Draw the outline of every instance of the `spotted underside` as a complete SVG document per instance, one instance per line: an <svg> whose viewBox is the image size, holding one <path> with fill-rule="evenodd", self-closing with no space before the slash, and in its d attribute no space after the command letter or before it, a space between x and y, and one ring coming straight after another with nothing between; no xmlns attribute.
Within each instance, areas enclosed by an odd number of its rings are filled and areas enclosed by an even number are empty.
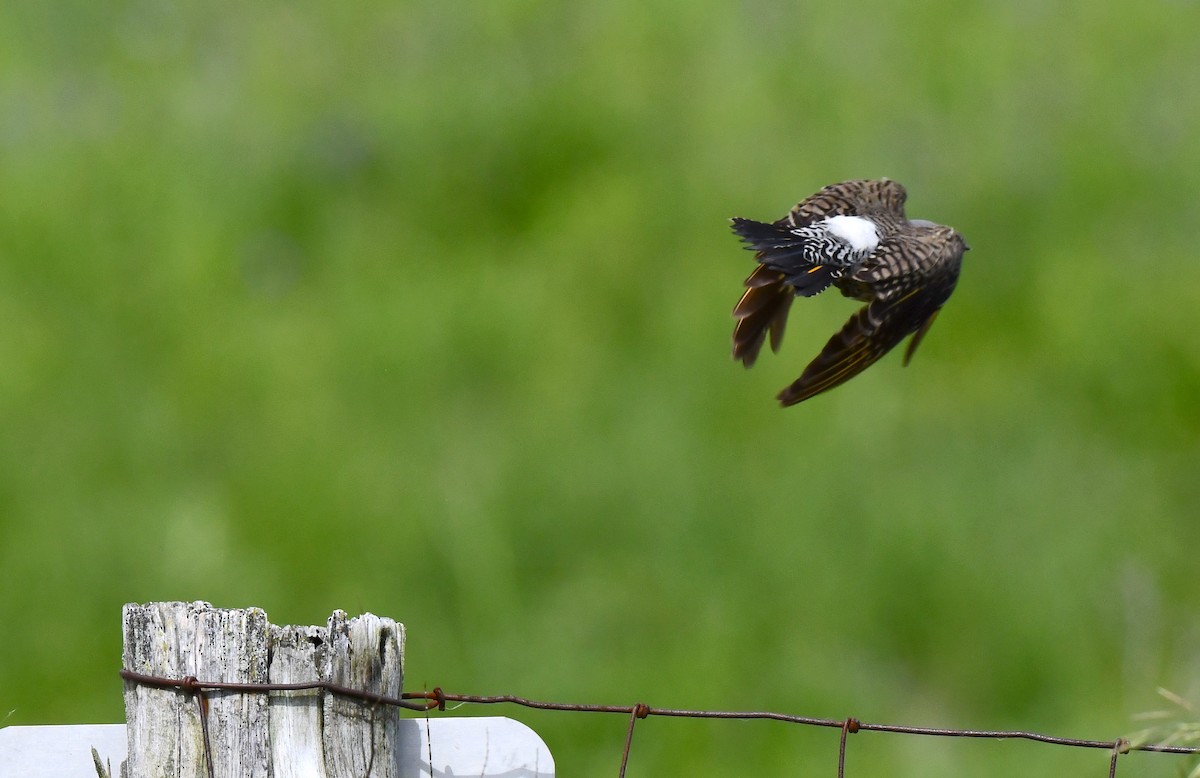
<svg viewBox="0 0 1200 778"><path fill-rule="evenodd" d="M833 285L844 295L867 303L833 336L797 380L779 394L781 404L790 406L841 384L866 369L908 336L913 335L903 360L906 365L955 286L966 244L954 229L929 222L910 222L904 215L905 191L899 183L885 179L852 181L831 185L796 205L782 219L770 224L744 219L733 219L733 230L754 251L759 265L745 281L746 290L734 309L733 357L752 367L768 338L773 352L779 349L792 301L798 296L813 296Z"/></svg>

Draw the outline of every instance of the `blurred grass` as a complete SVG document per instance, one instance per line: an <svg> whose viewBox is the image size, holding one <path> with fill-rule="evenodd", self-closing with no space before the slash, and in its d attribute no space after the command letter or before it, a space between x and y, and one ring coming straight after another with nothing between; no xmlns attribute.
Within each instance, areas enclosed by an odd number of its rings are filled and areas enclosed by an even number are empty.
<svg viewBox="0 0 1200 778"><path fill-rule="evenodd" d="M758 2L615 2L592 7L533 2L172 6L147 0L106 7L76 1L0 7L0 335L0 620L0 708L7 724L121 720L118 617L122 602L181 599L266 608L275 623L321 621L333 607L391 615L409 625L408 685L578 701L759 709L936 726L1017 727L1101 739L1131 732L1160 685L1193 695L1198 684L1200 347L1194 231L1200 220L1200 52L1196 3L965 6L947 2L799 8ZM784 353L745 373L728 359L729 312L751 263L724 226L731 215L774 219L797 199L832 181L882 174L908 185L910 214L955 225L973 245L958 290L909 370L892 357L840 390L785 412L771 400L853 309L835 296L797 305ZM829 734L779 726L650 721L639 725L631 769L645 775L828 769L837 746ZM871 735L852 742L849 774L988 775L1094 771L1107 757L1022 744L941 743ZM615 768L624 721L513 712L546 737L564 774L608 775ZM1145 774L1174 774L1171 757L1134 757Z"/></svg>

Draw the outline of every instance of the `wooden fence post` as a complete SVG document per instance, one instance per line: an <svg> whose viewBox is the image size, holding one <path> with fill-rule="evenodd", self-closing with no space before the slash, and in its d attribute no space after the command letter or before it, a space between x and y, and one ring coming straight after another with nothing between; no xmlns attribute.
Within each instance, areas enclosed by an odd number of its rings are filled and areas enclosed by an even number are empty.
<svg viewBox="0 0 1200 778"><path fill-rule="evenodd" d="M288 683L319 680L398 698L402 689L404 627L395 621L370 614L352 618L335 610L325 627L277 627L269 624L262 609L218 609L205 602L129 604L123 609L124 668L137 673L176 679L192 676L203 681L254 683ZM218 776L364 776L390 778L396 775L398 711L391 706L375 705L315 691L288 692L206 692L207 728L213 771ZM208 771L200 706L190 693L125 681L125 695L128 748L126 777L204 778Z"/></svg>

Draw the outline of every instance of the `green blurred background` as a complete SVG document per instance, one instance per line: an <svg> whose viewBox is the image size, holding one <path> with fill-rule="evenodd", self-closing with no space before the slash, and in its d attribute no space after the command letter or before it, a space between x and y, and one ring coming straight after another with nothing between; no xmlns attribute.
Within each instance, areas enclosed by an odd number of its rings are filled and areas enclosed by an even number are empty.
<svg viewBox="0 0 1200 778"><path fill-rule="evenodd" d="M1106 739L1140 729L1134 714L1161 706L1155 688L1200 692L1200 274L1195 247L1200 215L1200 5L1194 2L814 4L664 0L238 4L58 2L0 7L0 623L0 714L3 725L120 721L120 608L123 602L180 599L265 608L275 623L322 623L333 608L393 616L409 627L407 686L582 702L775 711L931 726L1029 729ZM886 175L909 187L909 215L955 225L972 244L957 291L908 370L894 354L848 385L785 412L773 400L855 307L835 294L797 304L783 352L747 372L729 359L730 310L753 263L727 228L730 215L772 219L827 182ZM629 775L832 773L838 733L776 724L648 720L638 726ZM1021 743L956 742L864 733L850 743L848 775L1100 775L1108 755ZM615 774L625 719L509 710L547 739L563 775ZM1131 755L1140 775L1175 775L1187 762L1170 756Z"/></svg>

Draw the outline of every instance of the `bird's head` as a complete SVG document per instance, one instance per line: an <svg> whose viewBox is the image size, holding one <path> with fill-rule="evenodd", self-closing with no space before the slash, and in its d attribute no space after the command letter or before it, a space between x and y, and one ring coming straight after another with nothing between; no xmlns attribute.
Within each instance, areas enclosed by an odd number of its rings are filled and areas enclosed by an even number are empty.
<svg viewBox="0 0 1200 778"><path fill-rule="evenodd" d="M947 242L959 248L960 252L970 251L970 247L961 234L954 229L950 227L925 220L911 220L910 224L914 227L926 230L939 239Z"/></svg>

